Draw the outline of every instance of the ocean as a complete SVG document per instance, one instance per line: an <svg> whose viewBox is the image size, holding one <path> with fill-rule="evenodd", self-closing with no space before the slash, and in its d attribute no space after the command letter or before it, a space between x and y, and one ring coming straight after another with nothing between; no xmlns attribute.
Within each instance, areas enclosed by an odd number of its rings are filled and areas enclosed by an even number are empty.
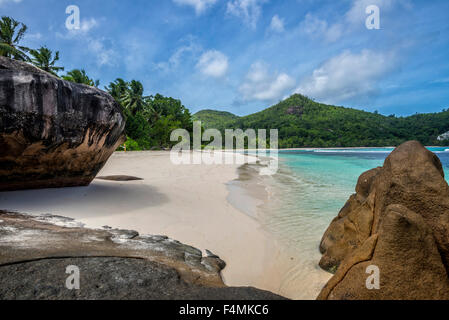
<svg viewBox="0 0 449 320"><path fill-rule="evenodd" d="M295 261L292 267L286 275L280 290L292 297L292 290L295 291L294 296L299 299L314 299L319 292L326 279L318 265L321 255L318 248L322 236L332 220L338 213L355 189L358 178L365 171L383 165L384 160L394 148L373 148L371 149L327 149L293 150L281 151L279 155L280 163L279 172L274 176L265 178L268 186L269 199L259 210L259 220L263 227L273 235L289 253ZM441 160L445 169L447 180L449 171L449 148L428 148L433 152L437 154Z"/></svg>

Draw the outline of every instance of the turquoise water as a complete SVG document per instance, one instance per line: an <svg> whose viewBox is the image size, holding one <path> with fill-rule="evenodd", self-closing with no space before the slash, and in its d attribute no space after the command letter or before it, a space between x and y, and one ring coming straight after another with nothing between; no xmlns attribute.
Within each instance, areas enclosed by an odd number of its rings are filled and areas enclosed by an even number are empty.
<svg viewBox="0 0 449 320"><path fill-rule="evenodd" d="M332 220L338 213L355 189L358 178L363 172L382 165L385 159L393 149L389 148L375 148L371 149L299 150L281 151L279 155L280 163L280 169L277 175L268 178L270 198L261 211L260 220L266 229L276 237L298 262L285 277L284 282L285 290L291 290L288 283L295 283L298 287L298 298L311 298L319 292L322 276L318 267L318 263L321 257L318 248L322 236ZM449 173L449 148L428 148L439 156L447 173Z"/></svg>
<svg viewBox="0 0 449 320"><path fill-rule="evenodd" d="M364 172L375 167L382 166L385 159L393 150L392 148L377 148L373 149L353 149L297 151L284 151L280 153L280 158L285 169L290 171L295 180L301 185L297 187L302 191L291 196L299 201L302 210L315 213L320 210L327 211L331 210L336 214L344 204L348 198L354 191L358 177ZM428 149L437 154L442 162L447 174L449 170L449 148L430 148Z"/></svg>

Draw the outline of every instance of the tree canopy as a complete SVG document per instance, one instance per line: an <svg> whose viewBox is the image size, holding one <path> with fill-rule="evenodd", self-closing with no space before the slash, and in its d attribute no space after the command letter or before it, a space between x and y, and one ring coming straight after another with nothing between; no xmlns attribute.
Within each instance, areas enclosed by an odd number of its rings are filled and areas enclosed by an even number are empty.
<svg viewBox="0 0 449 320"><path fill-rule="evenodd" d="M86 85L98 87L100 83L99 80L94 80L90 78L89 77L84 69L75 69L66 73L66 75L62 77L65 80L70 81L75 83L84 84Z"/></svg>
<svg viewBox="0 0 449 320"><path fill-rule="evenodd" d="M46 47L42 47L37 50L31 49L29 51L32 56L31 62L37 67L56 76L59 71L63 71L65 69L62 67L55 66L55 64L59 59L59 51L55 51L54 57L52 51Z"/></svg>
<svg viewBox="0 0 449 320"><path fill-rule="evenodd" d="M243 117L231 116L227 113L221 113L214 111L203 111L194 115L194 119L201 120L204 128L215 128L220 130L229 129L279 129L279 147L284 148L309 147L368 147L395 146L409 140L417 140L427 145L447 145L449 141L438 141L437 137L443 133L449 131L449 111L444 111L439 113L419 114L407 117L385 116L378 113L372 113L360 110L318 103L302 95L297 94L263 111Z"/></svg>
<svg viewBox="0 0 449 320"><path fill-rule="evenodd" d="M30 58L26 55L30 48L18 45L23 38L27 30L27 26L9 17L3 16L0 21L0 55L6 57L22 61L30 61Z"/></svg>

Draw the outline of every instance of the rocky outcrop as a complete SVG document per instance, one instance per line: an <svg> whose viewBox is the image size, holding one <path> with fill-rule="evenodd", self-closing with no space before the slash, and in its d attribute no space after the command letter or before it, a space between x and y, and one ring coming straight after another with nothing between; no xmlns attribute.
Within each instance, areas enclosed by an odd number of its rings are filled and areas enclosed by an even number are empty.
<svg viewBox="0 0 449 320"><path fill-rule="evenodd" d="M78 186L88 185L93 179L119 145L125 140L124 133L125 121L119 106L110 95L94 87L64 81L28 64L0 57L0 191L35 188Z"/></svg>
<svg viewBox="0 0 449 320"><path fill-rule="evenodd" d="M319 295L320 299L449 299L449 189L441 163L437 156L422 146L419 142L411 141L399 146L386 160L383 167L371 170L363 174L358 181L356 192L349 200L331 224L323 237L320 247L323 256L320 262L321 268L336 273ZM371 265L379 269L380 288L368 289L366 283Z"/></svg>
<svg viewBox="0 0 449 320"><path fill-rule="evenodd" d="M256 300L283 299L275 294L252 288L229 288L224 285L220 273L226 263L209 251L204 254L199 250L163 236L142 236L134 231L112 229L108 227L101 229L87 229L81 224L71 219L51 215L33 216L0 211L0 299L130 299L207 299L228 300L233 299ZM75 266L79 269L80 279L80 290L69 290L66 286L66 280L70 275L65 273L68 266Z"/></svg>
<svg viewBox="0 0 449 320"><path fill-rule="evenodd" d="M442 141L449 140L449 132L447 132L437 137L437 139L438 141Z"/></svg>

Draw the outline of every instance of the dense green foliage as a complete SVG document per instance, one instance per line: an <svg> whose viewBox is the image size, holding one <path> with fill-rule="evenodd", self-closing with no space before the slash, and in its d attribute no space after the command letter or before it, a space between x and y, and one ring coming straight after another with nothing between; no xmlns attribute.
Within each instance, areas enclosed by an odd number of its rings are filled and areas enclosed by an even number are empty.
<svg viewBox="0 0 449 320"><path fill-rule="evenodd" d="M59 51L55 52L54 57L52 51L46 47L42 47L37 50L31 49L29 51L32 56L31 61L33 64L39 68L56 76L59 71L63 71L65 69L62 67L55 66L55 64L59 59Z"/></svg>
<svg viewBox="0 0 449 320"><path fill-rule="evenodd" d="M105 88L115 99L121 106L126 119L126 132L128 139L125 145L127 150L144 150L169 148L175 144L170 141L170 135L173 130L181 128L192 132L192 124L191 115L188 109L184 107L180 101L172 98L165 97L159 94L152 96L143 96L144 89L142 84L138 81L134 80L127 82L122 79L118 79Z"/></svg>
<svg viewBox="0 0 449 320"><path fill-rule="evenodd" d="M75 83L84 84L86 85L98 87L100 82L98 81L100 80L95 80L95 81L88 76L85 71L86 70L73 69L75 70L69 71L65 76L61 77L65 80L70 81Z"/></svg>
<svg viewBox="0 0 449 320"><path fill-rule="evenodd" d="M229 112L210 110L203 110L193 115L193 121L200 121L207 125L208 128L212 128L217 129L221 131L228 128L231 128L226 125L240 118L239 117Z"/></svg>
<svg viewBox="0 0 449 320"><path fill-rule="evenodd" d="M18 45L23 38L27 30L27 26L9 17L3 16L0 21L0 56L2 56L22 61L30 61L30 58L26 55L29 49L25 47Z"/></svg>
<svg viewBox="0 0 449 320"><path fill-rule="evenodd" d="M438 141L437 137L443 133L449 131L449 111L444 111L440 113L426 114L419 114L408 117L385 116L377 113L372 113L354 109L327 105L318 103L301 95L296 94L274 106L263 111L244 117L236 117L233 121L227 113L220 119L220 113L205 111L195 114L195 118L202 121L202 125L206 128L215 128L220 130L224 128L233 129L279 129L279 147L284 148L307 147L356 147L367 146L371 147L384 146L396 146L407 140L417 140L427 145L448 145L449 141Z"/></svg>
<svg viewBox="0 0 449 320"><path fill-rule="evenodd" d="M169 148L176 143L170 141L170 135L173 130L182 128L192 132L192 122L191 115L188 109L184 107L180 101L157 94L153 96L144 96L144 89L141 82L134 80L127 82L119 78L105 88L120 105L126 120L126 126L125 130L128 137L126 144L118 149L137 150L145 150ZM59 51L54 52L44 46L36 50L27 48L19 45L27 30L26 25L8 17L3 17L0 21L0 56L28 62L43 70L58 76L58 72L63 71L63 67L55 66L59 58ZM68 81L98 87L100 82L89 77L84 69L73 69L61 78Z"/></svg>

